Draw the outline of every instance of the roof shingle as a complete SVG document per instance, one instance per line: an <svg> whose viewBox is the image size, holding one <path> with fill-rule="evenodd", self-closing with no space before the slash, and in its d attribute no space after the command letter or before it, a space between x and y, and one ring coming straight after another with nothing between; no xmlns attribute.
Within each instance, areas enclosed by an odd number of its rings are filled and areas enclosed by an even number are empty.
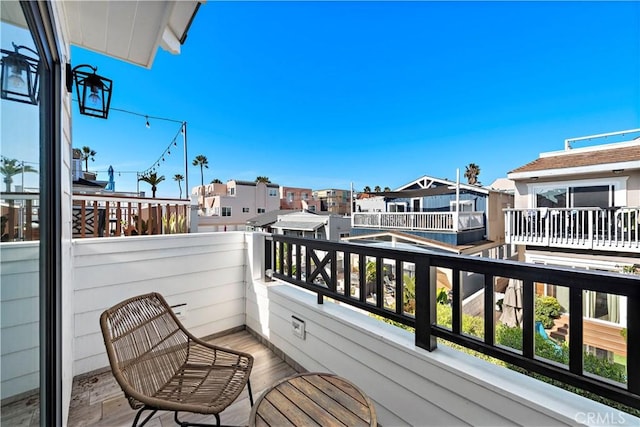
<svg viewBox="0 0 640 427"><path fill-rule="evenodd" d="M626 162L633 161L640 161L640 145L595 151L556 155L558 156L541 157L523 166L516 168L508 173L528 172L555 169L569 168Z"/></svg>

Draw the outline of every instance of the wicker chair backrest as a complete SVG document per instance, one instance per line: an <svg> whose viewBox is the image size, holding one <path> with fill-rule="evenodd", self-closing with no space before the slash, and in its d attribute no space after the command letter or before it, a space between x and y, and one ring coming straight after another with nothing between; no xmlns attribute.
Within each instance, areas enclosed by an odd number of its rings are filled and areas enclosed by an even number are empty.
<svg viewBox="0 0 640 427"><path fill-rule="evenodd" d="M187 359L189 347L189 337L182 329L170 307L160 294L152 293L128 299L104 312L101 317L101 323L105 344L114 376L129 399L130 404L134 409L141 406L140 402L134 401L126 391L130 388L146 396L153 396L174 374Z"/></svg>

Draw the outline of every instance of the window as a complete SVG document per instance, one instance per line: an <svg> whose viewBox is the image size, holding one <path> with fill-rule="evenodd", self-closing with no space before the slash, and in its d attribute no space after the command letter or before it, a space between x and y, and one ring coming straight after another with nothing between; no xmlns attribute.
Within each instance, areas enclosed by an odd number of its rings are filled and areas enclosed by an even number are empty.
<svg viewBox="0 0 640 427"><path fill-rule="evenodd" d="M288 202L293 202L294 198L294 193L292 192L287 192L287 198Z"/></svg>
<svg viewBox="0 0 640 427"><path fill-rule="evenodd" d="M222 207L222 215L220 216L227 217L232 216L231 207Z"/></svg>
<svg viewBox="0 0 640 427"><path fill-rule="evenodd" d="M314 205L310 206L309 205L308 211L311 212L316 212L316 206Z"/></svg>
<svg viewBox="0 0 640 427"><path fill-rule="evenodd" d="M474 201L468 200L460 200L459 203L459 212L473 212L475 207L474 205ZM456 210L456 201L451 201L450 204L450 211L455 212Z"/></svg>
<svg viewBox="0 0 640 427"><path fill-rule="evenodd" d="M265 213L265 208L257 208L257 212L258 214Z"/></svg>
<svg viewBox="0 0 640 427"><path fill-rule="evenodd" d="M228 195L233 196L235 195L235 187L230 187L228 190Z"/></svg>
<svg viewBox="0 0 640 427"><path fill-rule="evenodd" d="M614 182L602 180L596 181L586 181L569 185L560 184L556 185L538 186L534 187L532 193L535 197L534 201L536 207L558 208L593 207L607 208L613 206L616 190L621 190L623 186Z"/></svg>
<svg viewBox="0 0 640 427"><path fill-rule="evenodd" d="M243 213L248 213L250 212L250 208L246 207L243 207L242 210Z"/></svg>
<svg viewBox="0 0 640 427"><path fill-rule="evenodd" d="M401 202L397 203L389 203L388 206L388 212L405 212L405 203Z"/></svg>
<svg viewBox="0 0 640 427"><path fill-rule="evenodd" d="M302 200L308 200L309 195L307 194L309 193L304 192L301 194Z"/></svg>
<svg viewBox="0 0 640 427"><path fill-rule="evenodd" d="M277 197L278 195L278 190L274 188L269 188L268 191L268 195L271 197Z"/></svg>
<svg viewBox="0 0 640 427"><path fill-rule="evenodd" d="M545 189L536 189L535 193L536 201L536 207L561 208L567 208L567 188L547 188Z"/></svg>

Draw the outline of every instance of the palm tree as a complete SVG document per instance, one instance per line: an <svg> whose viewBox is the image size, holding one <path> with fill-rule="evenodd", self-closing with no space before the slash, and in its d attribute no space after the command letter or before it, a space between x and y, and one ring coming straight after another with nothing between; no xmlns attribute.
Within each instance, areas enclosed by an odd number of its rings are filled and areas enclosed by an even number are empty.
<svg viewBox="0 0 640 427"><path fill-rule="evenodd" d="M157 177L157 173L153 172L143 176L139 178L139 181L142 181L147 183L151 185L152 195L153 198L157 197L156 196L157 185L161 182L165 180L165 179L164 175Z"/></svg>
<svg viewBox="0 0 640 427"><path fill-rule="evenodd" d="M258 176L255 181L256 182L269 183L271 182L269 178L265 176Z"/></svg>
<svg viewBox="0 0 640 427"><path fill-rule="evenodd" d="M363 192L367 193L370 192L371 192L371 190L370 186L365 186L363 190Z"/></svg>
<svg viewBox="0 0 640 427"><path fill-rule="evenodd" d="M391 190L391 188L387 186L386 185L383 191L388 192L392 191Z"/></svg>
<svg viewBox="0 0 640 427"><path fill-rule="evenodd" d="M478 180L477 178L480 173L480 167L474 163L470 163L467 167L466 165L466 170L464 176L467 180L468 184L473 185L478 184Z"/></svg>
<svg viewBox="0 0 640 427"><path fill-rule="evenodd" d="M214 184L222 184L222 181L220 179L216 178L217 179L214 179L209 183Z"/></svg>
<svg viewBox="0 0 640 427"><path fill-rule="evenodd" d="M185 180L184 179L184 176L180 174L175 174L173 178L174 180L178 182L179 189L180 193L179 197L181 200L182 196L181 181Z"/></svg>
<svg viewBox="0 0 640 427"><path fill-rule="evenodd" d="M381 192L381 187L378 185L377 184L374 188L374 191L377 192Z"/></svg>
<svg viewBox="0 0 640 427"><path fill-rule="evenodd" d="M6 186L6 192L11 192L11 185L13 182L13 176L23 173L30 172L37 173L37 170L31 166L23 164L25 162L20 162L16 159L10 159L6 157L2 156L2 164L0 167L0 173L4 176L3 180Z"/></svg>
<svg viewBox="0 0 640 427"><path fill-rule="evenodd" d="M98 153L96 151L87 146L83 146L82 149L82 159L84 160L85 164L85 172L88 172L88 160L91 159L92 161L96 161L95 160L94 156Z"/></svg>
<svg viewBox="0 0 640 427"><path fill-rule="evenodd" d="M208 168L208 160L206 156L202 155L197 155L194 159L192 164L194 165L192 166L199 166L201 170L201 186L204 187L203 170L203 168Z"/></svg>

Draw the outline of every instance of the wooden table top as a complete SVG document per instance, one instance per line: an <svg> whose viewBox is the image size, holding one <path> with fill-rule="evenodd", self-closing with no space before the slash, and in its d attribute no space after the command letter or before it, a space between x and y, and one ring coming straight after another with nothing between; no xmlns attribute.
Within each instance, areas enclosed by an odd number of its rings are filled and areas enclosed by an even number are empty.
<svg viewBox="0 0 640 427"><path fill-rule="evenodd" d="M375 409L370 399L359 389L347 380L329 373L302 373L283 379L264 392L255 403L252 409L249 421L249 426L337 426L341 425L352 426L377 426Z"/></svg>

